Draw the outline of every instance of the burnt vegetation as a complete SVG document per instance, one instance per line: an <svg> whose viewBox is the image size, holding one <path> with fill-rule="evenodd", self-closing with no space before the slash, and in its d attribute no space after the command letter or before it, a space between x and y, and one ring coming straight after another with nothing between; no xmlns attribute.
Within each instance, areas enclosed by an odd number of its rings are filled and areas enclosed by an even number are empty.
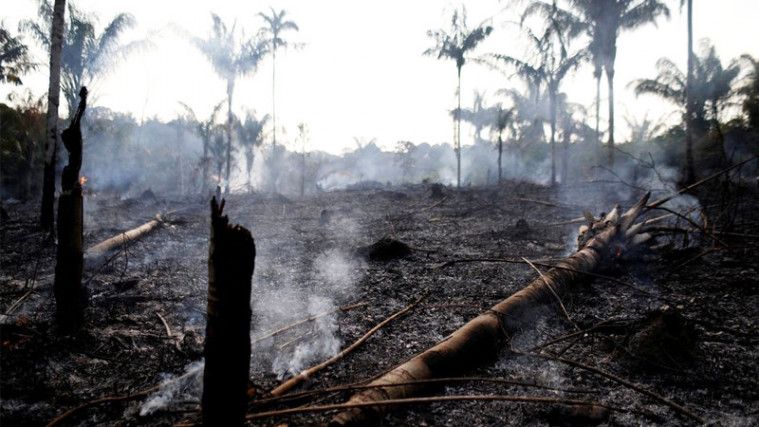
<svg viewBox="0 0 759 427"><path fill-rule="evenodd" d="M151 38L138 32L138 16L119 12L105 22L65 0L39 0L37 16L18 17L18 32L0 21L0 83L9 95L0 106L0 417L2 425L573 425L756 425L758 420L759 187L759 60L748 54L723 61L714 42L694 39L693 1L615 0L502 1L520 19L501 23L499 13L478 23L463 5L447 12L440 29L418 29L427 50L415 52L450 75L450 105L437 105L453 130L451 142L385 141L363 136L339 143L354 146L339 155L328 153L317 122L288 122L295 113L277 70L309 44L307 20L295 12L274 8L234 20L211 12L207 29L172 28L173 33L218 79L213 100L195 96L161 101L176 108L171 118L140 117L100 102L98 94L121 65L155 47ZM651 30L680 14L687 25L687 62L663 57L631 82L615 82L620 37ZM629 91L637 102L655 102L672 108L668 118L626 117L621 131L614 92ZM586 105L573 100L568 89L582 73L592 78L595 102ZM499 85L467 95L470 68L499 75ZM249 80L271 85L271 104L263 107L240 89ZM488 43L508 26L525 38L517 48ZM49 70L44 89L28 83ZM257 75L262 67L271 67L271 77Z"/></svg>

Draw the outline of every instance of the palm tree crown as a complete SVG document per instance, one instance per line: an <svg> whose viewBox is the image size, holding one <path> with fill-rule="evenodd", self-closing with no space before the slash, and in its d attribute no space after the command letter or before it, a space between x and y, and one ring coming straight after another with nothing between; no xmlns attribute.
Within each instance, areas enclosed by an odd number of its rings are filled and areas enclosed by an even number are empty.
<svg viewBox="0 0 759 427"><path fill-rule="evenodd" d="M16 85L22 85L21 76L27 72L36 68L36 64L32 62L28 52L28 47L17 37L13 37L5 27L3 22L0 22L0 83L10 83Z"/></svg>
<svg viewBox="0 0 759 427"><path fill-rule="evenodd" d="M93 82L111 72L116 64L134 50L144 47L147 42L137 41L125 45L120 43L120 39L124 32L136 24L134 17L127 13L119 13L107 24L102 32L98 34L95 28L97 17L86 15L69 2L67 20L64 25L64 34L61 63L62 69L62 90L66 99L70 116L75 112L78 101L78 91L83 86L92 87ZM20 26L38 40L46 49L50 49L50 40L53 6L48 1L40 0L38 14L40 19L36 22L31 20L22 21Z"/></svg>
<svg viewBox="0 0 759 427"><path fill-rule="evenodd" d="M423 55L435 56L439 59L448 59L455 60L458 80L457 91L458 104L456 112L461 112L461 71L467 59L467 55L477 47L493 30L492 26L483 23L472 29L468 28L466 20L466 9L462 6L461 10L455 10L452 15L450 29L429 30L427 35L435 41L435 46L426 50ZM460 186L461 141L460 134L460 118L458 113L454 118L456 124L454 138L454 148L457 160L457 186Z"/></svg>

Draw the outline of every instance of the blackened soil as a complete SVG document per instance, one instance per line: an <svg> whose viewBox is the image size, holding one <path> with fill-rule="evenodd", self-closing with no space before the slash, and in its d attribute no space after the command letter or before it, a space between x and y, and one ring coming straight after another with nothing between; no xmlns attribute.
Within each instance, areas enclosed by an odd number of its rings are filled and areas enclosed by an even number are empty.
<svg viewBox="0 0 759 427"><path fill-rule="evenodd" d="M441 267L446 261L470 258L526 258L547 263L571 253L578 225L554 225L581 216L584 209L597 215L617 204L628 207L641 194L606 184L585 184L559 190L533 185L509 183L498 188L445 189L442 197L433 198L426 186L326 193L300 200L258 195L231 195L226 202L230 219L252 230L258 251L252 299L276 293L285 281L306 294L320 291L320 276L313 274L334 250L347 255L388 235L411 246L412 256L388 261L357 261L352 281L333 295L334 306L366 301L367 307L337 313L335 334L343 348L381 321L428 291L429 297L408 315L388 325L343 360L315 376L303 389L349 383L373 377L432 345L475 316L527 284L538 275L527 265L489 262L463 262ZM191 364L202 359L207 272L208 201L199 197L171 200L148 198L123 200L91 194L86 197L86 247L139 224L162 212L173 222L118 253L104 267L85 272L90 301L83 330L67 336L56 330L52 292L55 246L35 229L36 203L5 205L11 218L0 225L0 308L2 312L0 370L0 423L4 426L42 425L71 408L102 397L130 395L185 373ZM544 350L606 370L669 398L711 422L728 425L756 425L759 414L759 385L757 319L759 312L759 205L756 189L733 189L727 201L719 188L703 188L697 198L706 209L706 224L716 241L700 232L668 234L657 241L666 244L659 252L641 255L622 266L619 278L635 285L641 292L608 280L594 279L584 291L563 298L573 323L584 329L613 318L611 326L548 346ZM490 394L562 397L596 401L622 409L599 419L577 418L581 424L626 425L693 425L694 421L647 397L597 375L561 364L504 351L498 359L467 371L472 375L514 379L564 389L579 389L581 393L473 382L451 384L430 392L435 395ZM384 425L549 425L577 420L562 407L510 402L447 402L400 408L385 417ZM172 398L152 412L141 415L147 397L94 405L65 419L65 425L164 425L184 421L197 422L198 390ZM670 357L658 347L640 352L632 343L652 311L675 309L695 332L696 341L687 358ZM276 337L263 351L255 347L250 380L261 396L280 381L272 371L272 358L290 357L293 340L309 340L309 323ZM524 350L575 330L556 307L547 307L544 314L511 341L514 348ZM257 420L256 425L309 425L328 421L333 412ZM342 402L350 395L337 392L297 404ZM268 324L269 318L254 312L254 330L268 330L288 323ZM324 223L321 213L327 208L344 213ZM693 228L683 220L665 223L666 227ZM288 317L294 320L310 314L294 312Z"/></svg>

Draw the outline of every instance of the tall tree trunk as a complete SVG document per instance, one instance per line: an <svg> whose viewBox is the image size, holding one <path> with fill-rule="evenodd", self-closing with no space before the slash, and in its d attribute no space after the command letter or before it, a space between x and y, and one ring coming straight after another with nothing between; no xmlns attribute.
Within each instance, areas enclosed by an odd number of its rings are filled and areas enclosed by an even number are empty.
<svg viewBox="0 0 759 427"><path fill-rule="evenodd" d="M276 84L275 86L276 80L276 44L272 51L272 120L273 130L272 134L273 138L272 143L273 153L276 146L276 105L275 101L276 95L275 96ZM275 34L275 38L277 37Z"/></svg>
<svg viewBox="0 0 759 427"><path fill-rule="evenodd" d="M606 263L613 260L617 251L634 250L634 246L650 236L638 234L641 225L633 223L645 208L649 195L647 194L621 217L617 207L605 219L592 224L593 235L588 240L586 234L578 251L541 275L524 288L494 306L462 326L440 342L373 380L370 384L377 387L358 392L350 398L349 403L374 402L406 398L424 391L424 384L409 384L415 381L458 375L496 357L500 349L509 345L512 337L534 324L549 311L547 307L556 306L559 299L580 287L587 278L586 273L592 273ZM363 426L380 419L387 409L381 405L346 410L336 415L330 422L330 426Z"/></svg>
<svg viewBox="0 0 759 427"><path fill-rule="evenodd" d="M45 230L53 232L54 217L56 156L58 136L58 110L60 95L60 82L61 60L64 24L65 0L55 0L53 12L53 21L51 26L50 45L50 53L48 103L46 122L47 133L45 147L45 163L43 176L41 210L40 215L40 226Z"/></svg>
<svg viewBox="0 0 759 427"><path fill-rule="evenodd" d="M568 164L569 146L571 134L570 126L565 126L563 137L562 149L561 180L561 184L564 185L568 183Z"/></svg>
<svg viewBox="0 0 759 427"><path fill-rule="evenodd" d="M226 169L225 180L226 178L225 194L229 194L230 184L231 156L233 112L232 111L232 99L234 88L234 80L230 79L227 83L228 109L227 128L226 126L227 136L226 161Z"/></svg>
<svg viewBox="0 0 759 427"><path fill-rule="evenodd" d="M686 117L685 121L686 133L686 148L685 183L688 184L695 181L695 173L693 151L693 104L692 89L694 61L693 54L693 36L692 13L692 0L688 0L687 5L687 17L688 45L687 68L686 93Z"/></svg>
<svg viewBox="0 0 759 427"><path fill-rule="evenodd" d="M608 147L608 166L611 168L614 164L614 123L614 71L613 66L606 68L606 73L608 85L608 101L609 115L608 122L609 126Z"/></svg>
<svg viewBox="0 0 759 427"><path fill-rule="evenodd" d="M502 131L499 131L498 140L498 183L501 184L502 180L502 156L503 148Z"/></svg>
<svg viewBox="0 0 759 427"><path fill-rule="evenodd" d="M304 149L301 155L301 172L300 193L300 197L302 198L304 197L305 189L305 183L306 161L306 156L305 149Z"/></svg>
<svg viewBox="0 0 759 427"><path fill-rule="evenodd" d="M204 426L243 426L247 407L247 392L250 364L251 281L255 262L255 243L249 231L241 226L229 224L228 216L223 216L224 199L219 206L215 197L211 200L211 229L208 265L208 294L206 336L204 347L205 362L203 379L202 416Z"/></svg>
<svg viewBox="0 0 759 427"><path fill-rule="evenodd" d="M457 188L460 188L461 184L461 136L460 138L461 124L461 72L462 66L457 66L457 97L458 103L456 117L456 131L454 145L454 149L456 154L457 166Z"/></svg>
<svg viewBox="0 0 759 427"><path fill-rule="evenodd" d="M203 141L203 147L202 170L202 174L201 193L204 197L208 186L209 176L209 162L210 160L208 155L209 143L208 138L204 136Z"/></svg>
<svg viewBox="0 0 759 427"><path fill-rule="evenodd" d="M54 286L57 319L62 329L66 331L79 327L83 320L86 297L81 284L83 269L83 205L82 188L78 178L82 163L82 138L80 125L86 106L87 89L83 87L80 92L81 100L70 126L62 133L62 141L69 154L68 164L63 169L61 180L62 191L59 199L57 224L58 240L56 259Z"/></svg>
<svg viewBox="0 0 759 427"><path fill-rule="evenodd" d="M600 106L601 98L600 100L601 83L602 73L600 70L596 72L595 71L594 75L596 86L595 109L595 133L596 145L597 147L601 145L600 126Z"/></svg>
<svg viewBox="0 0 759 427"><path fill-rule="evenodd" d="M549 92L550 126L550 133L551 131L550 139L551 161L551 186L556 186L556 146L555 142L557 109L556 102L557 95L555 86L552 83Z"/></svg>

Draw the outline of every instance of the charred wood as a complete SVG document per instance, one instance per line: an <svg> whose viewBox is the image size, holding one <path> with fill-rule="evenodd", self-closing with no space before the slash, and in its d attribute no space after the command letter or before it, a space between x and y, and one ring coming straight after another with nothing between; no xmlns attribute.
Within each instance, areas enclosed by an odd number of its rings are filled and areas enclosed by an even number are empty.
<svg viewBox="0 0 759 427"><path fill-rule="evenodd" d="M83 263L83 207L82 188L79 181L79 173L81 168L83 144L80 123L86 108L87 89L83 86L80 92L80 102L76 113L69 126L61 135L62 141L69 154L68 164L63 169L61 181L62 192L59 198L57 225L58 241L54 285L57 319L61 327L66 330L80 326L83 320L86 297L82 285Z"/></svg>
<svg viewBox="0 0 759 427"><path fill-rule="evenodd" d="M251 284L255 258L255 242L249 231L238 225L231 225L227 216L223 216L224 199L219 206L215 197L211 201L211 230L208 265L208 295L206 337L204 349L205 365L203 379L202 412L203 426L243 426L247 405L247 393L250 360Z"/></svg>

